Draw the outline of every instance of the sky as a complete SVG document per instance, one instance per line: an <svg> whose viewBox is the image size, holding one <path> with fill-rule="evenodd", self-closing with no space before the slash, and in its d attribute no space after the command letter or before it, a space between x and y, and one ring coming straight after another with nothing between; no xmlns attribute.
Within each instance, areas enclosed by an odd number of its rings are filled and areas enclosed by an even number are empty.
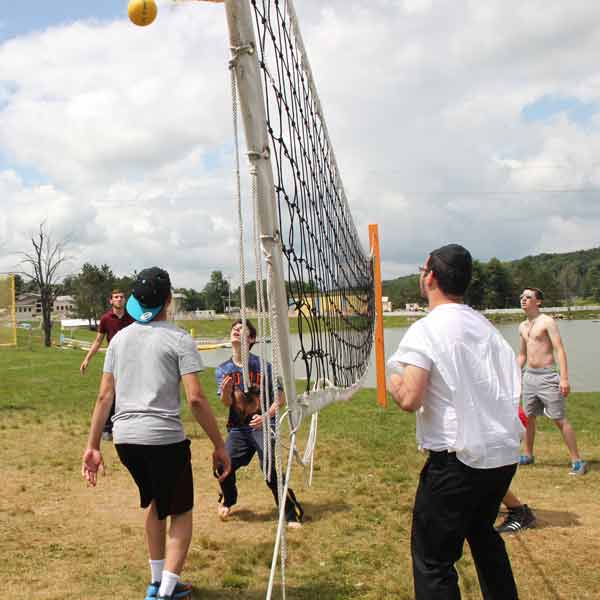
<svg viewBox="0 0 600 600"><path fill-rule="evenodd" d="M444 0L299 0L296 9L337 160L357 229L366 247L369 223L379 223L383 278L387 279L415 272L430 250L449 242L463 243L479 260L508 260L542 252L562 252L600 246L600 73L596 65L600 38L600 5L586 0ZM67 241L64 275L77 273L84 262L109 265L120 276L156 264L170 271L174 286L202 288L214 269L239 282L228 36L223 5L195 1L178 5L161 0L156 21L143 29L128 22L126 0L7 2L0 12L0 272L19 270L19 252L30 249L30 237L44 221L55 240Z"/></svg>

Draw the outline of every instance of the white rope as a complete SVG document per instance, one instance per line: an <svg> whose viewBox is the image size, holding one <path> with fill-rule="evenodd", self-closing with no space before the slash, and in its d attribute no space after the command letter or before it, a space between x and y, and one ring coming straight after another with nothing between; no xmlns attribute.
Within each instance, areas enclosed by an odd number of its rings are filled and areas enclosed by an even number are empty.
<svg viewBox="0 0 600 600"><path fill-rule="evenodd" d="M263 159L262 153L249 151L248 155L251 161L252 190L255 219L254 236L257 243L255 247L257 295L258 325L257 334L261 343L260 359L261 363L261 403L264 416L268 411L269 389L275 402L275 454L274 458L271 448L271 423L269 418L263 419L263 443L267 460L263 460L263 471L269 479L272 463L275 459L277 476L277 490L279 501L279 521L272 563L267 599L271 598L273 582L279 558L281 565L282 596L285 600L285 568L287 557L286 530L282 525L285 521L285 509L293 449L290 453L290 460L284 477L282 469L283 464L279 422L279 393L278 384L280 380L281 364L279 337L279 327L275 303L271 301L273 296L272 287L273 275L270 255L265 256L267 267L267 278L268 318L270 325L272 356L272 376L269 382L265 356L265 329L264 325L265 315L262 264L257 242L261 240L258 220L257 175L253 161ZM236 200L239 230L240 288L240 302L242 326L242 354L244 389L247 393L249 379L246 316L245 285L244 234L240 178L237 91L237 83L232 62L231 69L232 100L236 170ZM295 448L295 434L292 436L292 448Z"/></svg>
<svg viewBox="0 0 600 600"><path fill-rule="evenodd" d="M311 423L304 454L301 463L305 467L309 464L309 472L308 477L305 476L307 487L311 487L312 483L314 467L314 455L317 441L318 421L319 412L315 412L311 418Z"/></svg>
<svg viewBox="0 0 600 600"><path fill-rule="evenodd" d="M239 238L240 287L240 307L242 324L241 345L241 351L244 392L247 392L249 383L248 356L248 337L246 324L245 273L244 244L244 228L242 208L240 170L239 147L238 114L238 99L236 73L232 63L230 64L231 80L232 110L233 120L235 157L236 203L238 216Z"/></svg>
<svg viewBox="0 0 600 600"><path fill-rule="evenodd" d="M272 461L271 428L270 420L268 413L270 406L269 398L274 398L277 402L277 396L272 393L272 383L269 379L266 341L266 336L268 316L265 311L261 243L260 245L260 228L258 212L258 200L257 177L256 168L251 168L252 186L254 237L255 283L257 302L257 311L258 315L257 322L258 339L260 343L260 368L262 375L260 381L260 402L262 415L263 453L262 469L265 480L271 482Z"/></svg>
<svg viewBox="0 0 600 600"><path fill-rule="evenodd" d="M296 434L292 433L290 439L290 446L284 480L283 490L285 494L280 496L278 525L272 562L266 598L266 600L270 600L271 598L279 551L279 546L281 543L281 556L282 562L281 566L282 576L282 596L285 600L285 569L284 550L286 539L285 533L287 524L285 510L285 500L287 497L287 493L289 486L289 482L293 460L295 446Z"/></svg>
<svg viewBox="0 0 600 600"><path fill-rule="evenodd" d="M277 475L277 489L279 501L280 521L277 532L270 577L269 590L267 594L267 600L271 597L273 579L275 574L278 558L280 559L281 567L282 595L285 600L285 568L287 556L286 529L280 524L285 513L285 504L287 496L287 483L284 483L284 475L282 469L282 451L280 427L278 394L279 396L278 384L280 380L281 366L281 350L279 342L280 331L276 308L273 300L273 271L271 267L271 257L267 255L267 297L269 305L269 312L271 329L272 351L273 360L272 367L272 385L275 402L275 464ZM285 482L287 482L287 470L286 472Z"/></svg>

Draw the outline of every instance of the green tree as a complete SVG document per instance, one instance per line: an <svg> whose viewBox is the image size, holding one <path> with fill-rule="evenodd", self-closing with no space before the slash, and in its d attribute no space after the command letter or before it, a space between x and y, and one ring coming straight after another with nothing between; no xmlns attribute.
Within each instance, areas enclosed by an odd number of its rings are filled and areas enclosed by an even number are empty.
<svg viewBox="0 0 600 600"><path fill-rule="evenodd" d="M15 274L14 277L15 289L15 293L16 295L20 294L24 291L25 283L23 277L18 274Z"/></svg>
<svg viewBox="0 0 600 600"><path fill-rule="evenodd" d="M513 285L511 297L511 305L518 306L520 302L519 299L522 290L530 286L541 287L534 283L536 279L536 269L530 257L527 257L515 263L512 269L512 277Z"/></svg>
<svg viewBox="0 0 600 600"><path fill-rule="evenodd" d="M257 308L257 296L256 281L246 282L244 289L246 306L255 309ZM235 306L241 307L241 285L232 292L232 304ZM263 279L263 306L267 307L267 281ZM286 282L286 291L290 296L291 290L288 282Z"/></svg>
<svg viewBox="0 0 600 600"><path fill-rule="evenodd" d="M600 260L591 262L588 266L584 277L582 277L582 294L586 297L594 299L596 301L600 301Z"/></svg>
<svg viewBox="0 0 600 600"><path fill-rule="evenodd" d="M225 306L225 299L229 297L229 283L223 276L222 271L212 271L210 279L204 288L203 291L206 301L206 308L215 310L218 313L223 313Z"/></svg>
<svg viewBox="0 0 600 600"><path fill-rule="evenodd" d="M511 306L511 298L513 286L509 271L498 259L494 257L487 264L484 272L486 284L485 300L485 305L490 308L503 308Z"/></svg>
<svg viewBox="0 0 600 600"><path fill-rule="evenodd" d="M188 289L182 288L177 290L180 293L184 294L183 308L186 311L205 310L206 306L206 300L205 296L203 292L199 292L192 288Z"/></svg>
<svg viewBox="0 0 600 600"><path fill-rule="evenodd" d="M580 279L580 274L577 268L574 264L570 263L564 266L559 273L558 280L560 284L563 300L568 309L569 314Z"/></svg>
<svg viewBox="0 0 600 600"><path fill-rule="evenodd" d="M112 288L115 289L121 289L127 298L129 296L133 287L137 274L135 273L131 276L127 276L118 277L114 280Z"/></svg>
<svg viewBox="0 0 600 600"><path fill-rule="evenodd" d="M480 261L474 259L473 264L473 271L470 285L465 295L465 299L466 303L475 308L482 309L484 306L486 291L486 270Z"/></svg>
<svg viewBox="0 0 600 600"><path fill-rule="evenodd" d="M106 310L112 289L115 287L116 277L108 265L97 266L89 263L85 263L80 273L74 277L71 283L77 306L77 312L80 317L88 319L90 326L96 323L102 314Z"/></svg>

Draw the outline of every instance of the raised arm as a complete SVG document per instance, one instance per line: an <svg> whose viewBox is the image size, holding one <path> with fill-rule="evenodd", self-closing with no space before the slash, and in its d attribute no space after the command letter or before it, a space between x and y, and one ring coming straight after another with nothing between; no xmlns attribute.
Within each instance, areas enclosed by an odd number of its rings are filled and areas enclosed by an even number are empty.
<svg viewBox="0 0 600 600"><path fill-rule="evenodd" d="M219 480L223 480L229 473L231 469L230 459L225 449L224 442L219 430L215 417L202 387L196 373L189 373L182 376L182 380L186 397L192 413L194 417L203 429L211 441L214 447L213 456L213 467L214 471L219 473Z"/></svg>
<svg viewBox="0 0 600 600"><path fill-rule="evenodd" d="M553 348L556 354L558 361L560 373L560 383L559 385L561 394L565 397L567 397L570 391L569 377L567 359L566 353L557 323L554 319L550 319L547 328L548 334L552 343Z"/></svg>
<svg viewBox="0 0 600 600"><path fill-rule="evenodd" d="M95 339L80 366L80 371L82 375L86 373L85 372L91 359L97 352L100 348L103 342L106 333L98 332Z"/></svg>
<svg viewBox="0 0 600 600"><path fill-rule="evenodd" d="M232 406L234 398L233 394L234 390L233 381L233 375L225 375L222 379L218 373L217 375L217 382L218 394L224 406L228 407Z"/></svg>

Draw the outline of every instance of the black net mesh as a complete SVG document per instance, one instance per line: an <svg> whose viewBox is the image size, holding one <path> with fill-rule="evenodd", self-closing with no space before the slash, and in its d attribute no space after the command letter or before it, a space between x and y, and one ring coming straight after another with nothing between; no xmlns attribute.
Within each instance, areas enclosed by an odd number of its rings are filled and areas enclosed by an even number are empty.
<svg viewBox="0 0 600 600"><path fill-rule="evenodd" d="M345 388L359 380L368 367L373 339L374 303L372 262L361 244L346 200L325 126L304 60L301 41L297 37L284 0L250 0L254 10L259 59L263 80L267 125L271 140L275 187L284 254L286 258L288 305L297 317L300 349L295 359L306 364L307 392L326 383Z"/></svg>

